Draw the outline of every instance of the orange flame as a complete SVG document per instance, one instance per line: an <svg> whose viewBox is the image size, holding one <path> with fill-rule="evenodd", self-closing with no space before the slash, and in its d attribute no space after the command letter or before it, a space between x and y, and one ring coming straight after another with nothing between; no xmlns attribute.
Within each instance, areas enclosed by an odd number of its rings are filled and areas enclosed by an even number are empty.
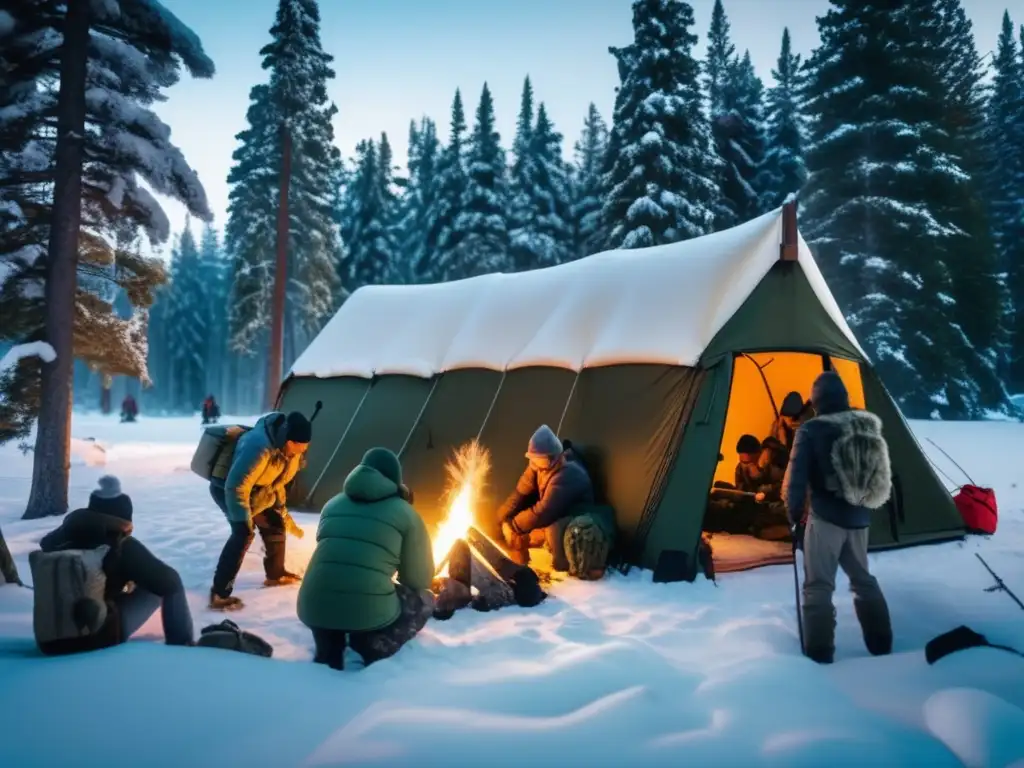
<svg viewBox="0 0 1024 768"><path fill-rule="evenodd" d="M439 525L433 537L433 554L435 563L440 564L457 540L464 537L475 520L475 509L490 470L490 456L487 450L475 439L458 449L446 466L448 481L445 496L448 503L448 513ZM446 565L441 575L448 570Z"/></svg>

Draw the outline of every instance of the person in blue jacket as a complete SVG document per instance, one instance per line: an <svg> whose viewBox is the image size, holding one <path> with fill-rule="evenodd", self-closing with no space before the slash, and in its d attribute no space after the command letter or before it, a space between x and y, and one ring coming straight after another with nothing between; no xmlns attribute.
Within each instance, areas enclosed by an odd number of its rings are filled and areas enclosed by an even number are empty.
<svg viewBox="0 0 1024 768"><path fill-rule="evenodd" d="M542 425L531 437L526 455L528 463L514 490L500 509L498 515L504 541L513 560L521 565L529 564L529 548L545 545L552 555L555 570L564 571L569 570L561 540L573 509L579 505L595 502L592 481L586 469L571 450L566 451L561 441L550 427Z"/></svg>

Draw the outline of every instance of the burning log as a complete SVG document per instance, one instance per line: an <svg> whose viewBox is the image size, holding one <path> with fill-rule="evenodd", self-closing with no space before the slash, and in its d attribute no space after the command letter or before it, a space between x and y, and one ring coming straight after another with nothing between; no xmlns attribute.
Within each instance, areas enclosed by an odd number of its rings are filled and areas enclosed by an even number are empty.
<svg viewBox="0 0 1024 768"><path fill-rule="evenodd" d="M532 607L543 601L547 595L540 587L540 582L536 573L530 567L517 564L505 555L501 548L475 526L470 526L467 535L468 542L492 567L501 578L512 587L516 604L522 607Z"/></svg>
<svg viewBox="0 0 1024 768"><path fill-rule="evenodd" d="M498 574L485 557L464 539L459 539L454 543L447 559L448 576L437 578L439 588L434 617L446 620L457 610L470 604L477 610L484 611L494 610L516 603L513 588Z"/></svg>

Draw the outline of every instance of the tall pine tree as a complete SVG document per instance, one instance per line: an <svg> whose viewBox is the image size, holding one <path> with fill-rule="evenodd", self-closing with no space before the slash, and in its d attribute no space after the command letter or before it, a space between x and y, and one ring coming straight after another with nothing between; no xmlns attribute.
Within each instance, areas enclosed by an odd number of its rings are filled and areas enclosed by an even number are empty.
<svg viewBox="0 0 1024 768"><path fill-rule="evenodd" d="M424 250L415 272L423 282L440 282L460 277L456 251L460 243L460 233L456 228L456 221L463 207L463 200L468 184L465 162L465 139L466 125L463 104L460 91L456 90L451 109L449 142L439 157L436 196L428 210L426 234L427 242L434 244L434 250Z"/></svg>
<svg viewBox="0 0 1024 768"><path fill-rule="evenodd" d="M348 187L344 221L342 229L346 241L344 278L348 289L354 290L365 285L389 283L395 271L396 250L395 229L393 225L394 199L390 189L391 171L391 152L385 133L379 145L371 139L361 141L357 147L356 169Z"/></svg>
<svg viewBox="0 0 1024 768"><path fill-rule="evenodd" d="M719 189L714 181L717 165L711 142L710 129L701 104L699 65L691 52L698 39L691 30L694 23L693 10L689 3L673 0L633 0L634 43L626 47L609 49L617 58L622 79L616 105L609 153L608 196L601 217L610 230L608 248L637 248L679 241L711 232Z"/></svg>
<svg viewBox="0 0 1024 768"><path fill-rule="evenodd" d="M1007 300L1004 306L1004 322L1007 332L1003 369L1007 386L1014 392L1024 392L1024 218L1021 201L1024 196L1024 44L1018 49L1013 22L1005 12L994 60L992 89L988 109L986 144L992 162L986 184L993 232L1000 268L1004 276Z"/></svg>
<svg viewBox="0 0 1024 768"><path fill-rule="evenodd" d="M207 342L213 331L210 320L210 299L204 266L188 219L172 254L168 314L168 348L170 367L170 408L177 412L191 413L197 410L206 392Z"/></svg>
<svg viewBox="0 0 1024 768"><path fill-rule="evenodd" d="M759 185L762 190L762 206L764 210L770 210L782 205L788 195L797 193L803 188L807 175L804 159L804 126L800 106L801 76L801 57L792 51L790 34L787 27L783 32L781 48L776 67L771 71L776 85L767 92L766 148Z"/></svg>
<svg viewBox="0 0 1024 768"><path fill-rule="evenodd" d="M582 132L574 147L574 164L572 180L572 191L573 199L571 211L574 243L573 251L576 259L601 251L607 241L601 226L601 214L604 192L603 171L608 142L608 132L607 127L596 106L590 103Z"/></svg>
<svg viewBox="0 0 1024 768"><path fill-rule="evenodd" d="M239 144L228 179L231 187L225 239L234 260L234 303L231 323L234 347L249 351L269 326L272 290L276 265L276 223L285 129L292 143L289 195L289 219L286 339L304 338L316 332L332 312L338 284L336 269L340 248L335 229L335 192L341 156L334 144L332 120L337 111L327 96L327 82L335 76L330 66L333 57L323 51L319 35L320 15L316 0L279 0L275 22L270 31L272 40L260 51L264 68L270 71L269 83L255 86L251 92L246 128L237 137Z"/></svg>
<svg viewBox="0 0 1024 768"><path fill-rule="evenodd" d="M436 250L437 244L430 229L430 212L436 201L438 186L438 167L441 149L434 121L427 117L422 117L418 127L414 121L410 124L408 180L401 202L401 250L403 255L404 279L409 282L420 281L419 265L427 263L430 257Z"/></svg>
<svg viewBox="0 0 1024 768"><path fill-rule="evenodd" d="M811 56L808 91L812 127L807 155L808 177L803 231L858 336L905 413L912 418L973 418L990 410L1008 412L1008 401L989 360L975 348L957 323L953 281L960 231L952 220L951 209L970 203L966 175L957 163L957 146L943 128L944 86L941 77L941 48L932 7L910 0L878 6L854 0L833 0L831 9L818 20L821 43Z"/></svg>
<svg viewBox="0 0 1024 768"><path fill-rule="evenodd" d="M524 81L512 150L513 159L509 181L508 223L510 240L510 256L511 268L515 271L532 268L536 261L532 240L531 224L534 218L533 211L532 188L535 183L536 170L533 138L534 122L534 96L531 82L528 75Z"/></svg>
<svg viewBox="0 0 1024 768"><path fill-rule="evenodd" d="M722 196L716 218L716 229L726 229L757 216L762 210L762 192L758 186L765 148L763 104L763 85L755 72L748 52L739 58L730 37L730 26L721 0L716 0L712 13L705 79L708 95L708 106L716 150L721 160L719 180Z"/></svg>
<svg viewBox="0 0 1024 768"><path fill-rule="evenodd" d="M82 222L78 240L78 285L73 318L74 354L106 377L121 374L147 378L147 310L166 273L160 260L142 255L139 239L144 233L152 245L160 245L171 235L166 215L150 190L183 203L192 215L208 220L210 214L203 186L170 137L170 130L152 110L153 104L164 99L164 89L178 82L182 65L195 77L211 78L215 69L196 36L171 13L151 14L146 4L93 4L87 64L82 179ZM0 346L44 340L45 261L53 210L57 108L63 32L68 4L52 2L4 2L0 38L0 264ZM41 365L37 357L26 357L0 377L0 442L27 436L39 410ZM112 304L118 296L127 296L135 310L126 318ZM60 484L59 478L49 477L46 482Z"/></svg>
<svg viewBox="0 0 1024 768"><path fill-rule="evenodd" d="M507 174L505 153L500 143L500 136L495 127L494 103L489 89L485 82L481 95L466 162L467 182L462 201L462 208L455 220L453 231L458 240L455 255L457 276L468 277L509 269L509 240L507 216Z"/></svg>

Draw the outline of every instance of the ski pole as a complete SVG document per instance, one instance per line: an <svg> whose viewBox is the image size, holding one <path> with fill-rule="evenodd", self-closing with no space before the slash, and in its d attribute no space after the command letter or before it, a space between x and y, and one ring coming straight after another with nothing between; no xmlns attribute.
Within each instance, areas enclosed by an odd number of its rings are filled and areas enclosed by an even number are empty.
<svg viewBox="0 0 1024 768"><path fill-rule="evenodd" d="M798 541L794 530L793 546L792 550L793 554L793 567L796 613L798 627L798 631L801 653L805 654L804 637L804 630L802 620L802 614L799 579L797 563Z"/></svg>
<svg viewBox="0 0 1024 768"><path fill-rule="evenodd" d="M1003 591L1024 611L1024 603L1009 589L1001 578L996 574L979 553L975 553L976 556L986 569L996 581L997 584L984 590L988 592L999 591Z"/></svg>

